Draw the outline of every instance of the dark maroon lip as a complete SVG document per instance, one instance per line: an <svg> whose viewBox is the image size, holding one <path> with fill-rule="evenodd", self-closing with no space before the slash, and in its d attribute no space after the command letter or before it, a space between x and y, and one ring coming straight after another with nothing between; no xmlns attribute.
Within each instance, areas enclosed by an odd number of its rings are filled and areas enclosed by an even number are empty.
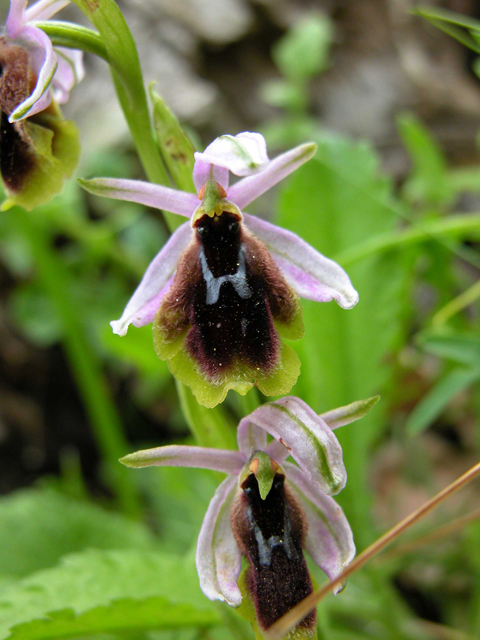
<svg viewBox="0 0 480 640"><path fill-rule="evenodd" d="M18 105L22 103L29 95L32 84L35 85L36 79L31 71L28 53L23 47L9 43L5 38L0 37L0 65L1 69L0 82L0 109L1 113L0 132L0 171L5 184L12 192L21 191L35 165L35 157L23 121L16 123L10 123L8 118Z"/></svg>
<svg viewBox="0 0 480 640"><path fill-rule="evenodd" d="M261 497L256 478L252 473L241 485L242 492L232 508L232 526L238 545L250 564L247 570L247 587L255 606L258 622L263 629L267 629L314 590L302 550L305 528L303 512L285 485L285 475L276 473L271 490L263 501ZM316 612L312 611L299 625L306 628L314 628L316 621Z"/></svg>
<svg viewBox="0 0 480 640"><path fill-rule="evenodd" d="M214 384L224 380L227 374L254 378L272 373L279 362L281 342L274 323L276 319L287 324L295 315L298 309L296 296L286 282L265 246L248 231L235 213L224 211L218 216L203 216L194 224L193 241L180 258L174 282L157 315L156 326L169 343L186 330L185 348L204 376ZM169 324L169 318L175 318L175 326Z"/></svg>
<svg viewBox="0 0 480 640"><path fill-rule="evenodd" d="M278 343L262 279L253 273L247 259L247 247L244 241L242 226L233 213L225 212L220 216L203 216L197 225L196 232L199 244L199 258L202 277L193 291L193 328L188 337L188 347L191 354L200 354L203 367L211 376L221 375L239 360L247 363L253 367L265 367L278 352Z"/></svg>

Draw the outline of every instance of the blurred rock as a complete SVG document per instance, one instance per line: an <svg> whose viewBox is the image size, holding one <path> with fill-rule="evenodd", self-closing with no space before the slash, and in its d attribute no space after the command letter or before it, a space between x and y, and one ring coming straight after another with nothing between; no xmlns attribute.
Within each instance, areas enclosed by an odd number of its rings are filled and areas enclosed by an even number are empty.
<svg viewBox="0 0 480 640"><path fill-rule="evenodd" d="M250 8L244 0L147 0L147 4L151 7L157 8L161 12L177 20L200 38L216 44L223 44L235 41L246 34L252 23L252 13Z"/></svg>

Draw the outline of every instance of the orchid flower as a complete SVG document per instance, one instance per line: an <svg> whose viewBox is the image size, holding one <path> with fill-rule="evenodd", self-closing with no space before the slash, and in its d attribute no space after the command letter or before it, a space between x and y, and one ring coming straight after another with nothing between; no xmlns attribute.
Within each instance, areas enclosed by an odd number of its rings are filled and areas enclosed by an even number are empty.
<svg viewBox="0 0 480 640"><path fill-rule="evenodd" d="M82 57L82 52L61 47L54 48L50 39L35 23L48 20L59 11L69 4L69 0L39 0L27 9L27 0L10 0L10 8L5 27L5 35L3 39L6 43L22 46L28 51L31 72L34 78L34 88L19 104L13 105L12 111L8 114L10 123L14 123L44 111L50 104L53 96L56 101L61 104L67 102L70 90L84 78L84 71Z"/></svg>
<svg viewBox="0 0 480 640"><path fill-rule="evenodd" d="M4 33L0 38L0 64L2 71L0 79L0 101L1 135L0 139L1 175L8 197L0 209L5 210L17 204L29 210L40 204L48 202L62 190L66 178L70 178L78 162L80 151L78 132L74 123L64 120L57 103L64 103L68 99L70 88L83 78L82 52L60 48L54 48L49 38L35 23L46 20L68 4L68 0L40 0L27 9L25 0L11 0Z"/></svg>
<svg viewBox="0 0 480 640"><path fill-rule="evenodd" d="M124 336L130 324L139 327L154 321L154 340L157 353L161 359L167 360L171 371L179 380L191 388L200 403L211 408L222 401L230 388L244 395L254 383L266 395L281 395L289 392L299 375L300 363L294 351L280 340L280 336L296 340L304 334L299 296L321 302L334 300L345 309L353 307L359 298L344 270L293 233L243 212L246 206L312 157L317 149L314 143L303 144L269 161L264 138L259 133L244 132L235 136L225 135L216 139L201 153L196 152L193 179L198 195L144 182L103 178L79 181L81 185L94 194L141 203L170 211L189 218L190 222L179 227L150 265L119 320L111 322L114 333ZM243 178L229 187L229 172Z"/></svg>
<svg viewBox="0 0 480 640"><path fill-rule="evenodd" d="M227 477L219 486L209 505L198 539L196 561L201 589L208 598L227 602L231 606L238 607L242 601L242 591L239 582L242 554L250 564L246 574L247 594L254 600L258 623L265 629L312 591L312 585L303 555L302 547L332 581L355 556L352 532L342 510L330 496L339 492L345 486L346 476L341 447L332 430L362 417L377 403L378 397L354 403L319 416L300 398L286 397L263 405L241 420L237 431L238 451L202 448L193 446L172 445L137 452L120 459L125 465L137 468L152 466L181 466L205 468L228 473ZM307 620L309 628L315 621L314 617ZM267 444L267 433L274 438ZM290 455L296 464L286 460Z"/></svg>

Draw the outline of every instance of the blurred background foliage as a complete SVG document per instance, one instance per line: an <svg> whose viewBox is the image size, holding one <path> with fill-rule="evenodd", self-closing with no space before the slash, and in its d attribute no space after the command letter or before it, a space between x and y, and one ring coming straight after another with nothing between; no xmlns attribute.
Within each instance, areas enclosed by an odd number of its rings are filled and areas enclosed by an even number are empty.
<svg viewBox="0 0 480 640"><path fill-rule="evenodd" d="M478 460L480 447L480 287L480 173L477 141L480 124L480 85L476 55L410 12L409 0L324 1L266 0L137 0L120 3L137 42L146 76L179 116L198 149L221 133L257 129L266 135L271 155L310 138L320 145L316 157L281 186L279 191L256 202L252 210L294 231L346 268L360 294L360 304L348 313L335 306L304 302L306 336L294 345L302 359L302 373L293 391L319 412L379 393L383 399L365 420L338 431L350 480L338 499L350 520L359 550ZM218 474L188 469L126 470L116 463L118 457L137 448L191 440L171 376L152 348L151 327L130 330L125 339L112 335L108 322L119 315L145 268L169 235L160 213L131 203L93 198L72 182L52 203L29 214L16 208L0 216L0 637L18 640L81 637L174 640L250 638L250 630L227 607L207 601L199 591L194 565L194 545L206 508L218 482ZM480 637L480 496L478 484L466 488L350 581L342 595L326 599L319 608L319 638L337 640L406 638L467 640ZM84 148L78 175L144 178L115 99L105 63L87 57L89 73L65 110L81 127ZM258 399L250 394L245 400L229 394L225 412L234 426ZM450 0L431 4L480 18L478 2ZM78 11L71 7L65 17L79 21Z"/></svg>

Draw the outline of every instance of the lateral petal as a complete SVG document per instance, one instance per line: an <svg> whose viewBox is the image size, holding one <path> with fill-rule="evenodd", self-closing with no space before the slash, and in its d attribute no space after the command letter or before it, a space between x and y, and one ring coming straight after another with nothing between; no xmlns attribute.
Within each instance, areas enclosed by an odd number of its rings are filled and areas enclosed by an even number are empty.
<svg viewBox="0 0 480 640"><path fill-rule="evenodd" d="M271 435L285 447L309 479L313 483L325 493L332 494L338 493L346 484L346 472L342 457L342 452L339 442L327 424L304 402L298 398L292 397L286 397L263 405L241 420L238 429L237 436L240 450L245 454L246 433L253 433L257 438L255 428L263 430Z"/></svg>
<svg viewBox="0 0 480 640"><path fill-rule="evenodd" d="M227 190L228 198L233 202L241 209L245 207L271 188L314 156L317 148L316 143L307 143L294 148L279 156L270 162L260 171L253 175L243 174L236 175L248 175Z"/></svg>
<svg viewBox="0 0 480 640"><path fill-rule="evenodd" d="M230 507L235 494L237 477L229 477L220 484L213 497L207 510L198 539L196 555L196 565L200 580L200 586L203 592L209 599L225 601L230 605L236 607L240 605L242 598L238 584L238 580L241 568L241 554L233 534L230 519Z"/></svg>
<svg viewBox="0 0 480 640"><path fill-rule="evenodd" d="M167 466L201 468L214 470L237 475L242 469L245 463L245 456L238 451L180 445L170 445L138 451L127 455L120 459L121 463L129 467L138 468L153 466Z"/></svg>
<svg viewBox="0 0 480 640"><path fill-rule="evenodd" d="M142 181L121 179L103 178L98 178L89 180L81 179L77 180L82 187L94 195L135 202L167 211L190 218L198 205L198 199L194 194Z"/></svg>
<svg viewBox="0 0 480 640"><path fill-rule="evenodd" d="M38 53L41 53L42 60L35 88L29 97L19 105L18 105L9 118L9 122L13 123L36 114L42 111L50 104L51 98L49 91L53 78L57 68L57 61L51 41L48 37L41 29L28 25L23 27L19 35L23 39L30 45L34 47Z"/></svg>
<svg viewBox="0 0 480 640"><path fill-rule="evenodd" d="M25 22L38 21L47 21L62 9L70 4L70 0L40 0L25 10Z"/></svg>
<svg viewBox="0 0 480 640"><path fill-rule="evenodd" d="M257 217L244 213L244 221L248 228L266 245L279 268L281 269L287 281L300 297L320 302L328 302L334 299L342 308L351 309L358 301L358 294L353 287L347 274L340 265L322 255L301 238L292 232L281 228Z"/></svg>
<svg viewBox="0 0 480 640"><path fill-rule="evenodd" d="M60 104L65 104L68 100L70 91L75 86L85 77L85 71L83 63L83 52L78 50L73 50L62 47L56 47L55 50L57 57L58 66L52 84L55 100Z"/></svg>
<svg viewBox="0 0 480 640"><path fill-rule="evenodd" d="M27 0L10 0L10 9L6 21L6 33L9 38L14 39L17 37L23 26L26 21L25 10L27 4Z"/></svg>
<svg viewBox="0 0 480 640"><path fill-rule="evenodd" d="M332 430L360 419L366 415L377 403L380 399L380 396L375 396L367 399L354 402L347 405L319 415L328 425Z"/></svg>
<svg viewBox="0 0 480 640"><path fill-rule="evenodd" d="M151 323L160 305L163 297L169 290L179 257L188 245L191 237L190 225L187 221L175 231L161 250L149 265L140 283L126 307L120 319L110 323L115 334L122 336L126 334L130 324L139 327Z"/></svg>
<svg viewBox="0 0 480 640"><path fill-rule="evenodd" d="M330 580L335 579L353 559L355 555L355 548L352 531L342 510L335 500L318 490L316 486L311 484L305 474L294 464L285 462L283 466L289 486L294 492L304 510L308 527L305 536L304 546L314 562L324 571ZM342 586L336 588L335 593L341 590Z"/></svg>

